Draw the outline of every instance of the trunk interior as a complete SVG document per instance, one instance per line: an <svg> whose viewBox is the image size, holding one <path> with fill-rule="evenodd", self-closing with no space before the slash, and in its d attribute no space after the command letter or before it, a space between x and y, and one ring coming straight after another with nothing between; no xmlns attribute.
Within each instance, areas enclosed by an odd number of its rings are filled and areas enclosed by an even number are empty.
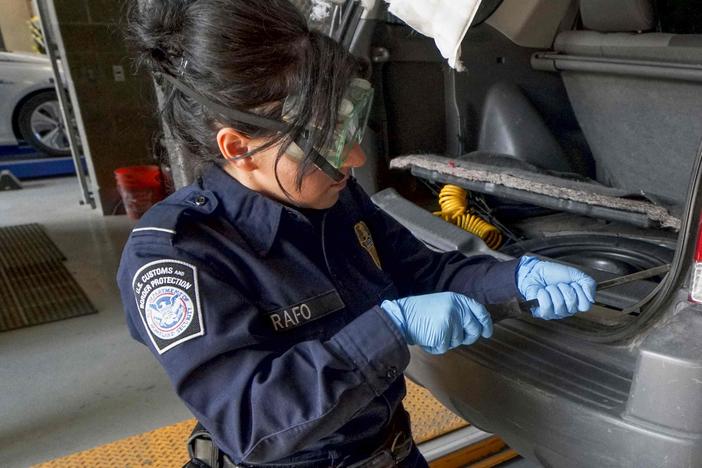
<svg viewBox="0 0 702 468"><path fill-rule="evenodd" d="M702 120L690 118L702 104L702 35L673 33L675 26L659 24L657 32L635 33L627 31L649 30L651 25L629 24L651 19L620 18L621 32L597 32L621 10L587 15L565 11L554 44L540 47L518 45L508 35L500 10L511 2L486 2L483 8L496 12L470 29L462 45L462 56L467 72L458 73L447 66L431 40L418 35L390 15L375 28L374 55L382 47L387 53L373 64L379 108L372 126L379 129L379 160L392 168L410 170L413 178L393 170L385 179L406 197L430 212L439 211L439 190L448 183L468 189L468 210L497 228L502 236L498 251L511 257L530 253L577 265L600 281L672 263L702 130ZM594 312L566 321L573 327L590 331L633 323L664 277L659 275L601 292Z"/></svg>

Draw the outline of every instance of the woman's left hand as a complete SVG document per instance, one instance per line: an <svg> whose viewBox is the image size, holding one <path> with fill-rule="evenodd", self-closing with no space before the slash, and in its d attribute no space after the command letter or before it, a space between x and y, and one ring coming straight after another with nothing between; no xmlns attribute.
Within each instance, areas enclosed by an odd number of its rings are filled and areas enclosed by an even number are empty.
<svg viewBox="0 0 702 468"><path fill-rule="evenodd" d="M517 269L517 287L526 300L538 299L540 305L532 309L532 315L537 318L548 320L565 318L580 312L586 312L591 308L595 298L596 281L588 275L577 269L553 262L543 261L533 257L523 256Z"/></svg>

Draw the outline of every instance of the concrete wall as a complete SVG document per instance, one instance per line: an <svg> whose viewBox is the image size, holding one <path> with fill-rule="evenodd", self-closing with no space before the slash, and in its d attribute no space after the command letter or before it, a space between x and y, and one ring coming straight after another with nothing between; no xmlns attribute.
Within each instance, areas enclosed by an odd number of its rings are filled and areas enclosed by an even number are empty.
<svg viewBox="0 0 702 468"><path fill-rule="evenodd" d="M78 102L91 162L90 169L95 194L99 206L106 215L113 214L119 201L113 174L114 169L123 166L153 163L152 148L153 139L160 127L154 115L155 99L151 79L143 74L134 75L130 56L123 39L125 18L124 0L53 0L58 25L65 50L65 58ZM121 66L124 71L122 79L115 74L114 66Z"/></svg>
<svg viewBox="0 0 702 468"><path fill-rule="evenodd" d="M0 0L0 29L5 49L10 51L27 52L32 52L32 37L27 23L33 15L32 5L31 0Z"/></svg>

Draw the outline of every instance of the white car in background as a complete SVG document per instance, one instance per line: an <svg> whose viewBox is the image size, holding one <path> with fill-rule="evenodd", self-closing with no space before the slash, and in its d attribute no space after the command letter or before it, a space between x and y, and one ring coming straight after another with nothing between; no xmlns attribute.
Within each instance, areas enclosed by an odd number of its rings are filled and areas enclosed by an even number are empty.
<svg viewBox="0 0 702 468"><path fill-rule="evenodd" d="M51 64L47 56L38 54L7 52L0 52L0 145L17 145L23 142L31 146L41 153L51 156L66 156L70 154L70 147L54 86Z"/></svg>

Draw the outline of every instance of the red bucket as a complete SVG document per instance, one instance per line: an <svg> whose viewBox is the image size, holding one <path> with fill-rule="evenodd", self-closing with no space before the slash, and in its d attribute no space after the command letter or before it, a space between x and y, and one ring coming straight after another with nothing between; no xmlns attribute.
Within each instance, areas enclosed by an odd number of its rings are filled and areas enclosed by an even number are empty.
<svg viewBox="0 0 702 468"><path fill-rule="evenodd" d="M131 219L139 219L151 206L164 198L164 194L162 180L162 175L159 166L153 165L147 165L145 166L134 166L119 168L114 171L117 184L118 191L121 197L127 214Z"/></svg>

